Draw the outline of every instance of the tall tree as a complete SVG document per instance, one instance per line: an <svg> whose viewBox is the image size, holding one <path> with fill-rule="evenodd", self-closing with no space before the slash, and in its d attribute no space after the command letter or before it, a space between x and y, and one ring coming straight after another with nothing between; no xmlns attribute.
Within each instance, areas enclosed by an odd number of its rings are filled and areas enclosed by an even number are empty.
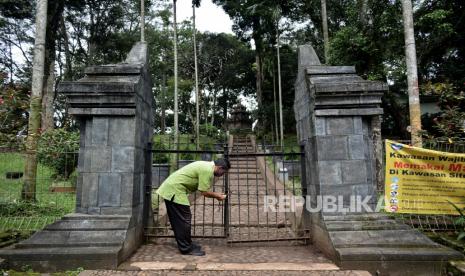
<svg viewBox="0 0 465 276"><path fill-rule="evenodd" d="M40 134L41 112L41 108L43 84L45 55L46 30L47 22L47 0L37 0L36 23L36 29L34 51L32 82L32 87L30 103L30 111L28 133L26 145L26 161L24 182L21 195L24 200L35 201L36 197L36 184L37 162L37 145Z"/></svg>
<svg viewBox="0 0 465 276"><path fill-rule="evenodd" d="M411 135L412 144L420 148L422 144L421 129L421 114L419 96L417 65L415 41L413 19L412 0L402 0L403 19L405 40L405 51L407 67L408 92Z"/></svg>
<svg viewBox="0 0 465 276"><path fill-rule="evenodd" d="M176 9L176 1L178 0L173 0L173 23L174 37L173 41L174 45L174 141L176 149L178 148L179 131L178 110L178 55L177 48L178 44L177 35L177 21L176 16L177 18Z"/></svg>
<svg viewBox="0 0 465 276"><path fill-rule="evenodd" d="M141 10L140 18L141 24L141 42L145 42L145 0L140 0Z"/></svg>
<svg viewBox="0 0 465 276"><path fill-rule="evenodd" d="M199 148L200 132L199 127L200 123L199 104L199 94L198 73L197 53L197 49L196 34L197 33L196 26L196 18L195 13L196 7L200 7L200 0L193 0L192 2L193 16L193 47L194 53L195 75L195 91L196 113L196 121L195 119L196 124L195 128L196 142L196 146L197 150Z"/></svg>
<svg viewBox="0 0 465 276"><path fill-rule="evenodd" d="M328 63L329 51L329 41L328 24L327 9L326 11L327 6L326 4L326 0L321 0L321 8L322 26L324 42L324 59L326 64Z"/></svg>

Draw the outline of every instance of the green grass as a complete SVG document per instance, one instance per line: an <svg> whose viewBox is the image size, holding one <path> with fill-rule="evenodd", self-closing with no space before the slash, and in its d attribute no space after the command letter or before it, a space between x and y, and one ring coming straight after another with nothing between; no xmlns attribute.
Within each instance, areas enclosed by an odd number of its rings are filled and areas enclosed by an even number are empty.
<svg viewBox="0 0 465 276"><path fill-rule="evenodd" d="M0 229L27 229L34 230L39 229L67 213L73 212L75 205L75 193L54 193L50 192L50 186L55 185L70 186L69 181L64 181L56 182L53 176L54 172L49 168L40 164L38 165L37 174L36 196L37 202L33 203L26 203L21 200L21 191L23 183L23 178L15 179L6 179L6 172L24 172L25 158L23 154L17 153L0 153Z"/></svg>
<svg viewBox="0 0 465 276"><path fill-rule="evenodd" d="M196 150L196 141L195 136L187 134L179 134L179 150ZM213 149L214 144L224 142L222 141L218 141L216 138L205 135L200 135L199 140L199 144L200 150L209 150ZM174 137L168 134L162 135L155 135L153 141L154 144L161 143L164 145L165 149L175 149L174 141Z"/></svg>

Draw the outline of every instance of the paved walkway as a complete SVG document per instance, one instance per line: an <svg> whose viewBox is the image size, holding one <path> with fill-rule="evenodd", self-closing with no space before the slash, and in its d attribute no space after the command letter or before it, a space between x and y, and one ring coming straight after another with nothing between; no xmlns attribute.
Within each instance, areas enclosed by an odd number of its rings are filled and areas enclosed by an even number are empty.
<svg viewBox="0 0 465 276"><path fill-rule="evenodd" d="M119 270L103 270L85 271L79 276L134 275L260 275L315 275L354 276L366 276L371 274L361 271L340 271L338 267L311 246L281 246L263 245L259 247L229 245L219 239L197 239L207 254L201 257L180 255L172 239L158 239L156 243L147 244L143 246L128 260L119 266Z"/></svg>

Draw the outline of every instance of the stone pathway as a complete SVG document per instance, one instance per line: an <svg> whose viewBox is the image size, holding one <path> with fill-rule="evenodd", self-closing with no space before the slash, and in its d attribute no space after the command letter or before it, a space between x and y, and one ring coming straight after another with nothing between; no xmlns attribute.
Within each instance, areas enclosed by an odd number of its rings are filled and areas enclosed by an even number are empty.
<svg viewBox="0 0 465 276"><path fill-rule="evenodd" d="M129 275L264 275L306 275L365 276L371 274L361 271L340 271L338 267L322 255L323 254L310 246L270 246L251 247L247 246L230 246L224 240L214 239L197 239L207 254L201 257L182 255L178 253L175 242L171 239L158 239L156 243L147 244L142 246L130 259L120 265L119 270L104 270L84 271L79 275L84 276Z"/></svg>
<svg viewBox="0 0 465 276"><path fill-rule="evenodd" d="M243 270L237 271L184 271L162 270L138 271L128 271L107 270L103 271L84 271L79 274L79 276L148 276L155 275L178 276L190 275L201 276L231 275L250 276L284 276L283 271L272 271L268 270L260 271L247 271ZM295 276L309 275L318 276L368 276L372 274L364 271L286 271L284 275Z"/></svg>

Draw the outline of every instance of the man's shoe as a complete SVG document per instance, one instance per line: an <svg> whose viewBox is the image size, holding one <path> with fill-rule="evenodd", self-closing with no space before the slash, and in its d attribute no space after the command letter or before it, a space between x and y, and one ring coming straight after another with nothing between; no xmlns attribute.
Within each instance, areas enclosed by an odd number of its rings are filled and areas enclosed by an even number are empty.
<svg viewBox="0 0 465 276"><path fill-rule="evenodd" d="M202 246L201 248L201 245L198 244L193 242L192 245L193 250L201 250Z"/></svg>
<svg viewBox="0 0 465 276"><path fill-rule="evenodd" d="M205 254L205 252L201 250L197 249L198 250L194 249L192 251L185 253L181 253L184 255L202 256L206 255Z"/></svg>

